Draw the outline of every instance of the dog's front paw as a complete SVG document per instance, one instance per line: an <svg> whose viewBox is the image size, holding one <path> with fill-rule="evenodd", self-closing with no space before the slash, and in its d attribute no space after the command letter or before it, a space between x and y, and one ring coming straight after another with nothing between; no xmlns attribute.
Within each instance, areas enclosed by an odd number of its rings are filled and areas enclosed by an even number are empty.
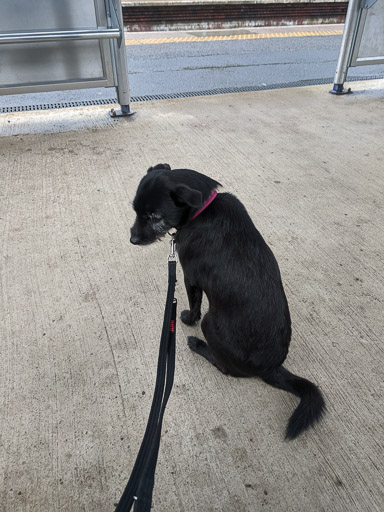
<svg viewBox="0 0 384 512"><path fill-rule="evenodd" d="M195 352L199 352L199 349L205 348L206 347L206 343L202 340L196 337L192 336L188 336L187 339L187 343L190 349Z"/></svg>
<svg viewBox="0 0 384 512"><path fill-rule="evenodd" d="M191 313L190 310L183 310L181 313L180 317L182 322L185 324L190 326L195 324L198 319L199 318L195 318L191 317Z"/></svg>

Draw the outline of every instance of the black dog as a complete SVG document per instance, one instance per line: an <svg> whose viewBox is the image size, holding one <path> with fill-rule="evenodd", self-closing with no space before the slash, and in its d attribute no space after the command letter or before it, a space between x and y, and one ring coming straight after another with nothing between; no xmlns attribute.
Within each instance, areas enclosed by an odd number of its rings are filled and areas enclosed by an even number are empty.
<svg viewBox="0 0 384 512"><path fill-rule="evenodd" d="M150 168L140 183L133 204L137 216L131 231L131 243L140 245L153 243L173 228L177 229L175 241L183 271L190 309L181 313L181 320L188 325L194 325L201 317L202 292L206 293L209 303L209 310L202 320L201 327L207 343L195 337L188 337L189 347L215 365L221 372L238 377L259 377L272 386L292 393L302 399L287 424L286 439L292 439L319 420L325 411L325 404L321 392L312 382L291 373L282 366L287 354L291 336L291 323L289 310L277 262L272 252L254 225L245 208L236 197L228 193L216 193L219 183L193 170L182 169L172 170L168 164L160 164Z"/></svg>

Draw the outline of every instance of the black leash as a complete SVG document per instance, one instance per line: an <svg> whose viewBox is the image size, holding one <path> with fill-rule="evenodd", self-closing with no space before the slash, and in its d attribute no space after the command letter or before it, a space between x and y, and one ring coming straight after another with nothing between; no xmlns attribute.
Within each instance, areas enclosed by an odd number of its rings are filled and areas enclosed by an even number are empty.
<svg viewBox="0 0 384 512"><path fill-rule="evenodd" d="M168 258L168 289L165 308L163 325L160 343L157 372L156 384L147 426L130 478L117 506L114 512L126 512L130 511L134 502L134 512L149 512L151 508L155 474L160 442L163 417L173 384L175 365L176 302L174 295L176 280L176 258L174 250L174 239L172 235L171 252Z"/></svg>

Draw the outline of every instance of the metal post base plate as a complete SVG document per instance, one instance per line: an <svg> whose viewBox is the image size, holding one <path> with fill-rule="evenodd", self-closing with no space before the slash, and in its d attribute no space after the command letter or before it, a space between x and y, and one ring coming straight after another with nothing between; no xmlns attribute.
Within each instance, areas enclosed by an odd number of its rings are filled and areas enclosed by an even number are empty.
<svg viewBox="0 0 384 512"><path fill-rule="evenodd" d="M340 95L348 94L352 93L351 88L345 89L343 88L343 84L334 84L333 89L330 91L329 91L331 94Z"/></svg>
<svg viewBox="0 0 384 512"><path fill-rule="evenodd" d="M128 105L121 105L121 110L115 110L113 107L110 112L110 116L113 118L120 117L126 117L131 116L135 114L135 112L130 110L130 106Z"/></svg>

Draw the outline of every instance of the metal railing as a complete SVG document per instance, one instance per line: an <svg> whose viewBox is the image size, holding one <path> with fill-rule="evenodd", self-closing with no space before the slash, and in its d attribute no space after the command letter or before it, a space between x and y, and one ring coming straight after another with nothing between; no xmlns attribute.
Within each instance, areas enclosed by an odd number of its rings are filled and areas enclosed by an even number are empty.
<svg viewBox="0 0 384 512"><path fill-rule="evenodd" d="M38 43L51 41L70 40L81 40L121 38L121 33L119 28L109 28L99 27L96 29L88 29L86 28L78 30L43 31L29 32L11 32L7 34L0 34L0 44L34 43Z"/></svg>

